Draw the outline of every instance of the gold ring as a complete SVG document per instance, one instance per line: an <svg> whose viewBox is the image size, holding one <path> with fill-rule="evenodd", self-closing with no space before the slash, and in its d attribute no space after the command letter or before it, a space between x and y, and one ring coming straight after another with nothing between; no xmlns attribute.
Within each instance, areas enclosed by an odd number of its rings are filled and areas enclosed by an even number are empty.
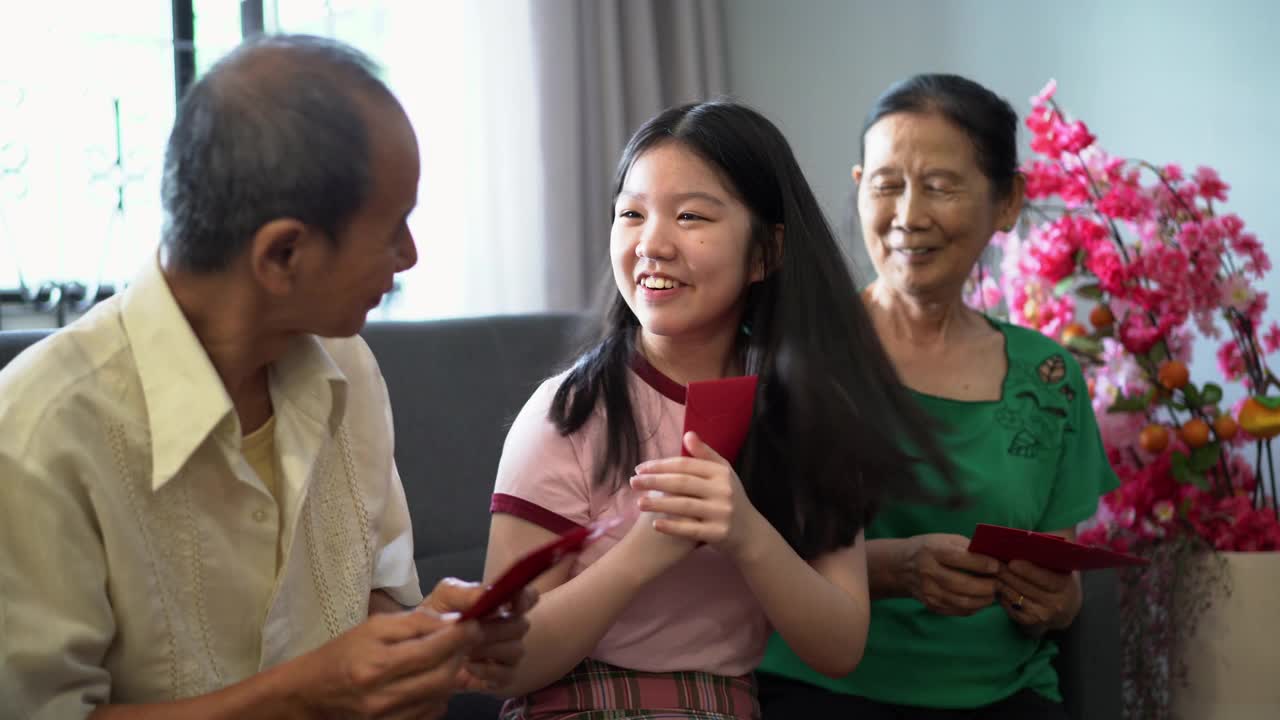
<svg viewBox="0 0 1280 720"><path fill-rule="evenodd" d="M1017 600L1010 605L1016 610L1022 610L1023 604L1026 595L1020 594Z"/></svg>

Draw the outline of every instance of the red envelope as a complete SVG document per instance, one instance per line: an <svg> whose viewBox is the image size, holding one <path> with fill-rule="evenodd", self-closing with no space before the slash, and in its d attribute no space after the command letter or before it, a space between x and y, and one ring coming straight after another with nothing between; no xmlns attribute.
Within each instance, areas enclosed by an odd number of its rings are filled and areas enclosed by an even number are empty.
<svg viewBox="0 0 1280 720"><path fill-rule="evenodd" d="M696 432L699 437L730 463L735 463L748 434L753 415L754 403L758 379L755 375L689 383L686 390L684 432ZM682 455L689 456L689 452L682 446Z"/></svg>
<svg viewBox="0 0 1280 720"><path fill-rule="evenodd" d="M584 547L600 537L608 530L621 522L621 518L611 518L586 527L576 527L529 553L519 560L492 584L470 608L461 614L461 620L481 618L488 615L515 598L523 588L566 556L580 551Z"/></svg>
<svg viewBox="0 0 1280 720"><path fill-rule="evenodd" d="M969 552L988 556L1004 562L1020 559L1059 573L1127 566L1148 565L1149 561L1143 558L1102 548L1085 546L1055 535L986 524L978 524L968 548Z"/></svg>

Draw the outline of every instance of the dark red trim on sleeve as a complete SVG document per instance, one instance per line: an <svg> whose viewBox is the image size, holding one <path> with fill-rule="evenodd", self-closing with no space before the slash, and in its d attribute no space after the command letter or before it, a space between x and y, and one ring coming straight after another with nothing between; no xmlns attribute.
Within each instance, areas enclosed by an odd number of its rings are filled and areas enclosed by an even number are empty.
<svg viewBox="0 0 1280 720"><path fill-rule="evenodd" d="M502 493L494 493L491 500L490 512L509 514L532 523L557 534L561 534L579 527L580 525L558 514L522 498Z"/></svg>

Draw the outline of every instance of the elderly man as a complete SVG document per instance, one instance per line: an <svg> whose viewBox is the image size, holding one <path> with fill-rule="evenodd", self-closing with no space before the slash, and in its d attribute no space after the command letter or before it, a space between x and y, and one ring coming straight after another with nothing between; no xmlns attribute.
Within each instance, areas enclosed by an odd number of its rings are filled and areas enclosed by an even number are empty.
<svg viewBox="0 0 1280 720"><path fill-rule="evenodd" d="M317 38L278 35L234 50L192 87L180 105L166 154L162 191L167 220L158 257L126 291L16 358L0 376L0 716L28 718L438 716L454 690L500 684L521 652L529 594L498 619L463 623L452 613L473 603L481 588L446 580L424 602L413 563L410 519L395 465L388 394L372 353L356 335L399 273L416 263L416 249L406 220L416 201L419 173L416 137L404 112L363 55L340 44Z"/></svg>

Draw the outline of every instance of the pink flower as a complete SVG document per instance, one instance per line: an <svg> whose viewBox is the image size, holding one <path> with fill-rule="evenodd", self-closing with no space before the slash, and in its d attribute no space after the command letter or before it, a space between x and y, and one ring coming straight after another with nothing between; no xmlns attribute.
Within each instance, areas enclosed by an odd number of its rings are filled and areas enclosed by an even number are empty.
<svg viewBox="0 0 1280 720"><path fill-rule="evenodd" d="M1253 233L1242 233L1231 239L1231 248L1234 253L1245 257L1244 268L1245 272L1257 277L1261 277L1271 269L1271 262L1261 244Z"/></svg>
<svg viewBox="0 0 1280 720"><path fill-rule="evenodd" d="M1086 267L1097 277L1103 290L1114 295L1120 295L1124 293L1127 279L1127 272L1124 264L1115 249L1108 245L1097 245L1089 251L1085 261Z"/></svg>
<svg viewBox="0 0 1280 720"><path fill-rule="evenodd" d="M1209 338L1217 339L1221 336L1221 332L1216 323L1216 318L1217 314L1216 309L1208 310L1208 309L1196 311L1193 316L1197 327L1201 334Z"/></svg>
<svg viewBox="0 0 1280 720"><path fill-rule="evenodd" d="M1238 273L1233 273L1222 281L1219 301L1223 306L1235 308L1243 313L1247 312L1255 297L1254 290L1246 279Z"/></svg>
<svg viewBox="0 0 1280 720"><path fill-rule="evenodd" d="M1026 268L1051 284L1055 284L1073 274L1076 268L1076 254L1077 248L1068 242L1046 242L1033 245L1028 249L1026 261Z"/></svg>
<svg viewBox="0 0 1280 720"><path fill-rule="evenodd" d="M1157 522L1164 524L1168 523L1173 520L1176 514L1176 510L1172 502L1166 498L1155 503L1152 509L1152 513Z"/></svg>
<svg viewBox="0 0 1280 720"><path fill-rule="evenodd" d="M1149 211L1153 203L1150 199L1141 193L1139 188L1126 184L1118 184L1112 186L1110 190L1098 201L1096 205L1098 212L1108 217L1121 220L1136 220L1145 216Z"/></svg>
<svg viewBox="0 0 1280 720"><path fill-rule="evenodd" d="M1238 237L1243 230L1244 226L1243 222L1237 215L1229 213L1219 216L1215 219L1222 229L1226 236L1233 239Z"/></svg>
<svg viewBox="0 0 1280 720"><path fill-rule="evenodd" d="M965 285L965 302L968 306L983 312L990 312L998 308L1003 298L1001 291L996 281L991 275L984 273L980 279L976 270Z"/></svg>
<svg viewBox="0 0 1280 720"><path fill-rule="evenodd" d="M1194 180L1198 187L1198 194L1205 199L1216 200L1223 202L1227 201L1227 191L1230 187L1220 179L1216 171L1208 167L1200 166L1195 173Z"/></svg>
<svg viewBox="0 0 1280 720"><path fill-rule="evenodd" d="M1048 104L1056 92L1057 88L1056 79L1050 79L1037 95L1033 96L1030 100L1031 105L1036 108L1042 107Z"/></svg>
<svg viewBox="0 0 1280 720"><path fill-rule="evenodd" d="M1273 353L1280 348L1280 326L1273 321L1269 326L1265 334L1262 339L1263 348L1265 353L1269 354Z"/></svg>
<svg viewBox="0 0 1280 720"><path fill-rule="evenodd" d="M1062 151L1074 154L1079 153L1094 143L1096 136L1090 133L1084 122L1077 120L1066 127L1066 131L1059 140Z"/></svg>
<svg viewBox="0 0 1280 720"><path fill-rule="evenodd" d="M1135 311L1127 314L1121 323L1119 330L1119 339L1128 351L1140 355L1147 354L1168 332L1175 325L1169 316L1159 318L1156 324L1152 324L1145 313Z"/></svg>
<svg viewBox="0 0 1280 720"><path fill-rule="evenodd" d="M1245 363L1239 346L1234 339L1224 342L1217 351L1217 358L1219 370L1227 380L1234 381L1245 375Z"/></svg>
<svg viewBox="0 0 1280 720"><path fill-rule="evenodd" d="M1162 174L1169 183L1176 183L1182 181L1184 177L1181 165L1171 163L1164 166Z"/></svg>

